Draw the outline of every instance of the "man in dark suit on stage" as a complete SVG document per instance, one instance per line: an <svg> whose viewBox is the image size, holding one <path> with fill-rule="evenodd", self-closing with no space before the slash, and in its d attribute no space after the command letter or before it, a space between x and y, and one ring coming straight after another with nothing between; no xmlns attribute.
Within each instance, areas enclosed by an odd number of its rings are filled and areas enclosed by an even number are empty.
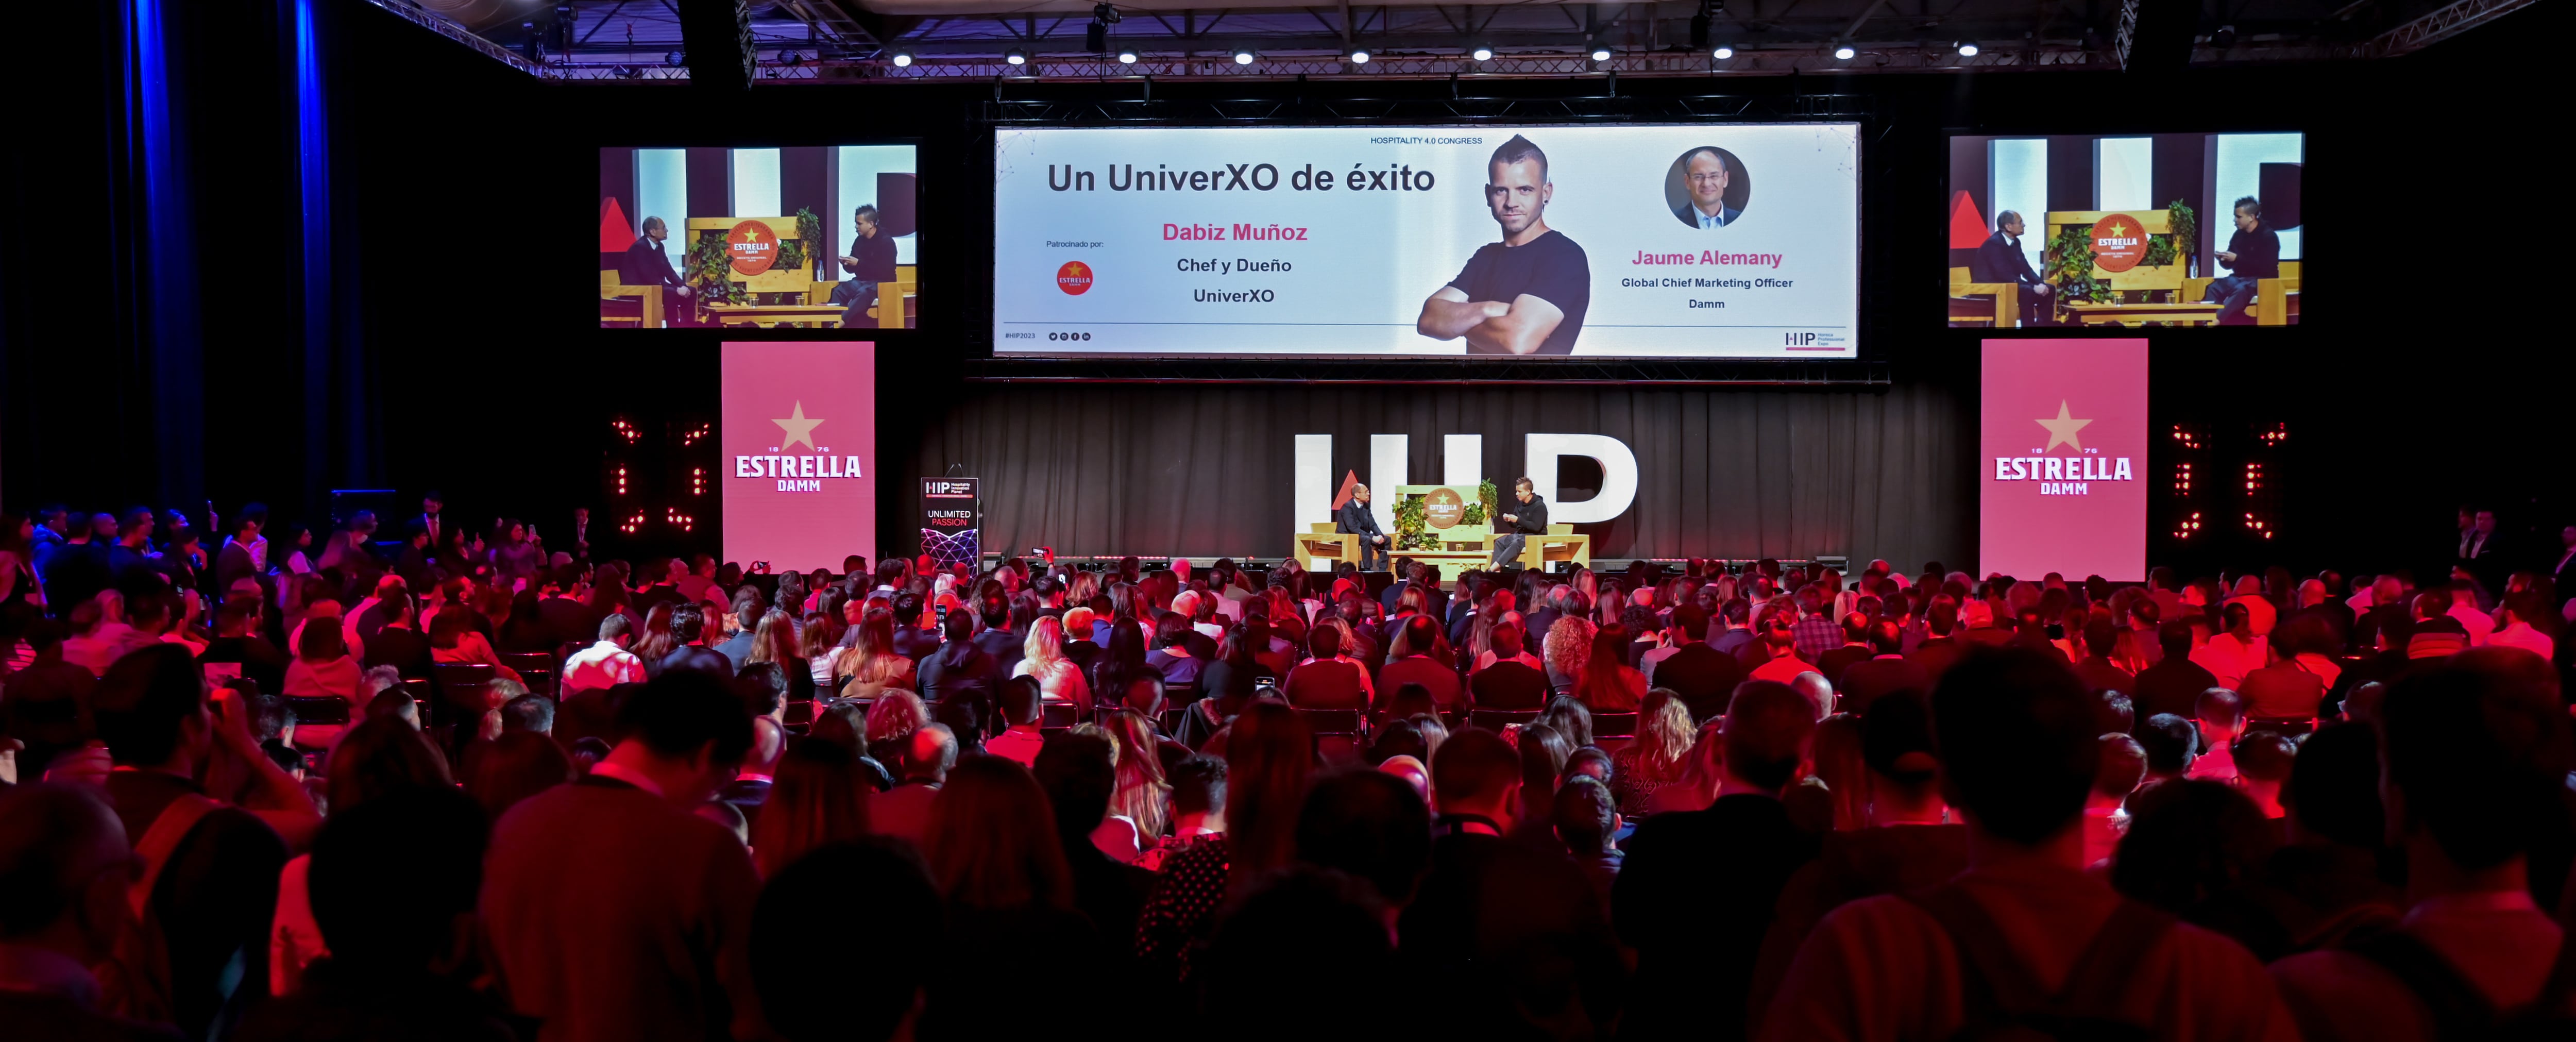
<svg viewBox="0 0 2576 1042"><path fill-rule="evenodd" d="M669 235L663 218L647 216L641 227L642 233L621 258L619 265L619 282L628 286L664 286L672 291L664 295L665 324L675 323L681 311L681 303L692 292L671 265L662 245Z"/></svg>
<svg viewBox="0 0 2576 1042"><path fill-rule="evenodd" d="M1547 506L1545 500L1535 494L1534 485L1528 477L1520 477L1513 484L1513 500L1502 504L1497 531L1504 533L1496 541L1491 566L1498 568L1520 557L1527 535L1547 533Z"/></svg>
<svg viewBox="0 0 2576 1042"><path fill-rule="evenodd" d="M1354 485L1350 500L1336 511L1336 532L1360 535L1357 565L1363 571L1379 570L1386 561L1387 540L1368 507L1372 493L1366 485Z"/></svg>
<svg viewBox="0 0 2576 1042"><path fill-rule="evenodd" d="M2010 282L2020 286L2021 321L2025 325L2036 324L2053 287L2041 279L2030 266L2020 244L2025 227L2022 217L2015 211L2004 211L1998 215L1996 231L1977 250L1971 265L1973 281L1992 283Z"/></svg>

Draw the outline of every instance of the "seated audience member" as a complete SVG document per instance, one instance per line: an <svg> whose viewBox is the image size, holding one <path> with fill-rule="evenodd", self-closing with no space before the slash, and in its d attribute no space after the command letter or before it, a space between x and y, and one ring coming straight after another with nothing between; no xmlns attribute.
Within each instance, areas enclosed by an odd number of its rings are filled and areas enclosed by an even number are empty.
<svg viewBox="0 0 2576 1042"><path fill-rule="evenodd" d="M350 701L355 700L360 672L357 662L350 657L339 629L327 626L312 626L304 629L298 645L296 657L287 667L282 694L291 697L334 697Z"/></svg>
<svg viewBox="0 0 2576 1042"><path fill-rule="evenodd" d="M1040 681L1043 694L1047 700L1071 703L1085 710L1091 709L1095 696L1089 689L1082 667L1064 653L1064 631L1061 620L1041 616L1032 622L1023 647L1023 658L1012 667L1012 677L1031 676Z"/></svg>
<svg viewBox="0 0 2576 1042"><path fill-rule="evenodd" d="M1495 661L1474 672L1468 682L1476 708L1515 710L1535 710L1543 707L1551 693L1546 676L1542 670L1526 661L1521 644L1522 635L1518 626L1496 626L1491 637Z"/></svg>
<svg viewBox="0 0 2576 1042"><path fill-rule="evenodd" d="M1760 680L1788 684L1800 674L1813 671L1814 667L1799 655L1795 643L1795 631L1785 611L1768 616L1761 625L1759 639L1752 646L1754 654L1764 656L1746 676L1746 680Z"/></svg>
<svg viewBox="0 0 2576 1042"><path fill-rule="evenodd" d="M1625 627L1614 624L1599 629L1594 636L1591 653L1573 687L1574 697L1594 711L1611 712L1633 712L1638 708L1648 688L1645 675L1623 661L1629 641Z"/></svg>
<svg viewBox="0 0 2576 1042"><path fill-rule="evenodd" d="M2109 880L2123 895L2239 942L2261 960L2284 954L2288 940L2269 911L2260 876L2277 843L2276 830L2239 788L2211 781L2187 780L2140 793L2133 802L2132 819L2113 857Z"/></svg>
<svg viewBox="0 0 2576 1042"><path fill-rule="evenodd" d="M129 927L128 894L135 857L118 816L93 789L63 783L0 788L0 880L8 888L0 903L0 1025L29 1039L174 1040L180 1037L169 1028L120 1019L101 1009L101 986L90 967L107 963Z"/></svg>
<svg viewBox="0 0 2576 1042"><path fill-rule="evenodd" d="M868 814L872 832L921 844L925 841L939 792L958 761L958 743L948 727L938 724L923 724L900 736L881 741L872 733L869 738L869 748L894 757L885 764L898 779L894 788L871 796ZM877 730L872 712L870 731Z"/></svg>
<svg viewBox="0 0 2576 1042"><path fill-rule="evenodd" d="M199 665L237 663L241 674L259 682L263 691L282 692L285 674L291 663L291 657L261 634L261 602L254 596L228 597L217 613L215 635L198 655Z"/></svg>
<svg viewBox="0 0 2576 1042"><path fill-rule="evenodd" d="M501 1003L474 985L477 894L484 881L487 819L475 801L447 787L418 787L383 795L355 808L337 808L314 842L306 882L312 915L330 954L306 967L298 992L256 1010L231 1037L250 1042L315 1039L418 1038L506 1040L512 1036ZM389 899L385 884L391 879L409 880L398 899Z"/></svg>
<svg viewBox="0 0 2576 1042"><path fill-rule="evenodd" d="M2131 820L2125 806L2147 777L2148 757L2143 744L2126 732L2105 733L2098 738L2100 761L2094 788L2088 796L2084 820L2085 864L2089 867L2102 866L2112 857Z"/></svg>
<svg viewBox="0 0 2576 1042"><path fill-rule="evenodd" d="M1140 908L1152 886L1153 874L1111 858L1094 843L1094 832L1108 815L1118 784L1116 740L1101 727L1087 725L1049 737L1033 771L1047 793L1073 886L1075 907L1096 925L1104 946L1095 958L1107 960L1103 965L1123 971L1133 959L1132 946L1107 940L1134 936Z"/></svg>
<svg viewBox="0 0 2576 1042"><path fill-rule="evenodd" d="M1551 826L1556 837L1591 886L1605 922L1611 914L1611 893L1625 854L1611 842L1624 825L1607 786L1593 777L1578 774L1567 779L1557 790L1553 800Z"/></svg>
<svg viewBox="0 0 2576 1042"><path fill-rule="evenodd" d="M2316 716L2339 669L2311 648L2332 638L2322 631L2322 621L2312 616L2297 617L2274 633L2273 647L2284 656L2279 662L2248 672L2240 690L2244 714L2259 726L2264 722L2296 723L2302 729Z"/></svg>
<svg viewBox="0 0 2576 1042"><path fill-rule="evenodd" d="M1144 853L1135 864L1148 871L1158 871L1174 854L1222 836L1226 828L1227 768L1224 760L1195 754L1179 761L1167 772L1171 789L1172 834L1166 842Z"/></svg>
<svg viewBox="0 0 2576 1042"><path fill-rule="evenodd" d="M2550 599L2532 588L2505 595L2497 619L2503 624L2487 637L2486 644L2518 648L2532 652L2544 660L2553 660L2556 643L2550 633L2542 631L2539 627L2553 623Z"/></svg>
<svg viewBox="0 0 2576 1042"><path fill-rule="evenodd" d="M2569 1022L2565 990L2549 992L2550 968L2565 941L2561 927L2533 901L2533 842L2553 816L2563 815L2570 737L2552 672L2518 649L2479 649L2403 680L2386 697L2380 753L2391 835L2402 842L2413 905L2396 927L2335 950L2296 955L2274 964L2271 971L2307 1038L2423 1040L2461 1036L2458 1025L2544 1017L2561 1032ZM2533 1009L2543 994L2556 994L2562 1006Z"/></svg>
<svg viewBox="0 0 2576 1042"><path fill-rule="evenodd" d="M870 832L869 808L874 786L847 747L830 742L800 741L779 760L767 793L752 821L751 838L756 864L765 878L775 878L810 851L864 840Z"/></svg>
<svg viewBox="0 0 2576 1042"><path fill-rule="evenodd" d="M1723 736L1724 760L1715 801L1704 810L1661 814L1643 821L1626 845L1627 856L1614 891L1614 915L1620 939L1638 952L1635 994L1623 1029L1661 1038L1685 1028L1722 1038L1745 1037L1750 979L1779 896L1791 875L1816 855L1816 840L1794 827L1780 797L1796 776L1816 724L1808 702L1782 684L1751 680L1732 699Z"/></svg>
<svg viewBox="0 0 2576 1042"><path fill-rule="evenodd" d="M1341 657L1341 631L1335 626L1318 626L1308 635L1309 659L1291 669L1283 686L1283 694L1292 706L1302 709L1366 709L1371 698L1365 668Z"/></svg>
<svg viewBox="0 0 2576 1042"><path fill-rule="evenodd" d="M2372 726L2329 726L2300 743L2284 799L2290 812L2287 840L2266 868L2266 880L2290 899L2274 904L2294 952L2338 947L2347 937L2362 936L2395 925L2405 908L2404 895L2381 868L2395 862L2398 852L2387 847L2387 830L2381 801L2377 738Z"/></svg>
<svg viewBox="0 0 2576 1042"><path fill-rule="evenodd" d="M1660 790L1683 780L1698 733L1691 720L1691 710L1675 692L1661 687L1650 690L1640 710L1634 738L1611 755L1612 771L1609 784L1620 812L1633 819L1646 816L1649 800Z"/></svg>
<svg viewBox="0 0 2576 1042"><path fill-rule="evenodd" d="M2281 801L2282 793L2293 768L2296 748L2290 739L2269 730L2252 730L2242 735L2234 742L2232 751L2241 788L2267 820L2277 821L2285 817L2286 811Z"/></svg>
<svg viewBox="0 0 2576 1042"><path fill-rule="evenodd" d="M605 689L619 684L642 683L645 678L644 663L627 648L633 640L626 615L611 613L598 624L598 641L566 658L558 683L567 698L580 691Z"/></svg>
<svg viewBox="0 0 2576 1042"><path fill-rule="evenodd" d="M673 612L669 629L675 646L659 663L655 676L677 669L704 673L721 681L729 681L734 675L734 666L726 656L708 646L705 614L684 604Z"/></svg>
<svg viewBox="0 0 2576 1042"><path fill-rule="evenodd" d="M1439 711L1456 712L1466 708L1464 684L1450 665L1438 660L1435 653L1445 646L1438 624L1428 615L1415 615L1402 620L1398 640L1404 653L1383 666L1376 680L1376 690L1393 693L1408 684L1420 684ZM1382 716L1387 708L1381 706Z"/></svg>
<svg viewBox="0 0 2576 1042"><path fill-rule="evenodd" d="M1972 833L1970 870L1927 893L1868 897L1832 912L1801 947L1760 1031L1765 1040L1953 1037L1964 1030L1995 1032L2069 990L2084 1007L2061 1010L2069 1016L2132 1025L2118 1030L2177 1039L2296 1039L2297 1031L2254 960L2233 942L2132 904L2082 869L2081 811L2098 774L2098 739L2090 698L2070 672L2039 652L2014 650L1967 656L1944 673L1931 700L1945 799L1962 810ZM1969 967L1988 981L2008 973L2057 983L2041 994L1971 1007L1959 991ZM2098 981L2066 981L2074 966L2088 963Z"/></svg>
<svg viewBox="0 0 2576 1042"><path fill-rule="evenodd" d="M498 738L469 747L462 776L464 789L484 810L487 817L495 819L523 800L574 779L573 764L562 748L543 732L506 729ZM550 706L541 696L523 696L522 700L531 699Z"/></svg>
<svg viewBox="0 0 2576 1042"><path fill-rule="evenodd" d="M556 787L520 802L494 826L480 908L497 971L518 1014L543 1021L564 1038L691 1038L759 1035L758 1003L743 965L743 941L758 883L750 855L733 833L692 813L735 773L753 738L741 701L718 678L688 667L672 669L636 689L621 706L620 721L627 735L577 783Z"/></svg>
<svg viewBox="0 0 2576 1042"><path fill-rule="evenodd" d="M2134 734L2145 750L2147 764L2145 781L2141 783L2141 788L2185 777L2201 751L2199 731L2190 719L2167 712L2146 718Z"/></svg>
<svg viewBox="0 0 2576 1042"><path fill-rule="evenodd" d="M237 691L218 689L211 708L193 655L178 645L158 644L117 659L96 686L91 702L96 732L115 768L104 779L105 794L135 846L138 872L159 874L140 916L163 954L109 999L108 1013L174 1024L190 1037L206 1037L210 1028L268 992L266 974L231 970L236 955L264 952L281 870L290 850L308 844L319 818L303 789L258 748ZM239 792L210 793L195 779L233 779Z"/></svg>
<svg viewBox="0 0 2576 1042"><path fill-rule="evenodd" d="M1023 676L1013 678L1001 688L1001 709L1007 726L1003 733L985 742L984 752L1018 762L1025 766L1033 766L1043 743L1043 735L1040 728L1043 706L1042 686L1038 678Z"/></svg>
<svg viewBox="0 0 2576 1042"><path fill-rule="evenodd" d="M2166 622L2157 632L2161 655L2159 661L2136 674L2134 690L2130 692L2137 715L2143 720L2163 713L2188 718L2196 712L2196 702L2202 692L2219 685L2215 675L2191 660L2192 626L2180 621Z"/></svg>
<svg viewBox="0 0 2576 1042"><path fill-rule="evenodd" d="M1160 671L1168 685L1195 685L1206 664L1205 660L1193 654L1189 649L1190 639L1194 634L1186 617L1176 611L1165 614L1154 623L1152 638L1153 647L1146 657L1147 664Z"/></svg>
<svg viewBox="0 0 2576 1042"><path fill-rule="evenodd" d="M1341 771L1323 776L1311 787L1299 816L1295 839L1297 860L1306 865L1342 872L1371 885L1378 899L1390 908L1408 904L1429 864L1432 841L1430 810L1418 791L1402 780L1379 771Z"/></svg>
<svg viewBox="0 0 2576 1042"><path fill-rule="evenodd" d="M1752 979L1751 1010L1767 1007L1800 944L1827 912L1851 901L1878 894L1907 892L1932 887L1965 869L1968 859L1966 827L1952 819L1940 795L1928 710L1921 699L1911 697L1879 701L1861 721L1860 754L1866 774L1855 781L1866 790L1866 828L1824 833L1816 859L1796 871L1783 888Z"/></svg>
<svg viewBox="0 0 2576 1042"><path fill-rule="evenodd" d="M1311 734L1302 717L1284 703L1264 698L1249 704L1230 726L1224 747L1227 781L1226 830L1173 852L1164 862L1139 916L1135 941L1137 956L1150 980L1161 986L1188 978L1190 949L1205 940L1231 881L1247 880L1288 863L1293 857L1294 829L1314 760Z"/></svg>
<svg viewBox="0 0 2576 1042"><path fill-rule="evenodd" d="M1101 964L1101 934L1075 907L1074 883L1048 795L1026 767L988 755L960 763L928 815L922 850L946 902L946 926L938 935L937 955L921 964L932 968L918 1035L923 1038L1034 1038L1051 1035L1098 1036L1108 1028L1107 1014L1094 1004L996 1000L992 990L996 980L1038 981Z"/></svg>
<svg viewBox="0 0 2576 1042"><path fill-rule="evenodd" d="M1902 654L1903 630L1894 620L1882 619L1871 624L1866 632L1872 655L1845 667L1836 683L1843 711L1864 715L1877 699L1891 694L1910 693L1918 698L1926 697L1932 683L1922 667Z"/></svg>
<svg viewBox="0 0 2576 1042"><path fill-rule="evenodd" d="M1261 875L1247 883L1203 952L1204 1001L1198 1024L1215 1037L1266 1042L1294 1042L1345 1035L1356 1024L1406 1037L1410 1018L1432 1019L1438 1014L1419 1014L1398 988L1356 988L1329 1001L1282 1001L1281 984L1325 966L1354 980L1392 980L1400 975L1386 927L1388 909L1371 884L1331 869L1299 866ZM1455 1028L1457 1016L1438 1021Z"/></svg>
<svg viewBox="0 0 2576 1042"><path fill-rule="evenodd" d="M2085 626L2082 634L2086 653L2074 666L2076 672L2090 690L2097 693L2111 691L2126 693L2135 691L2135 677L2113 660L2120 630L2110 619L2099 619Z"/></svg>
<svg viewBox="0 0 2576 1042"><path fill-rule="evenodd" d="M2196 702L2195 720L2201 735L2200 754L2193 762L2186 776L2195 779L2234 783L2238 776L2233 757L2233 742L2244 729L2243 701L2234 691L2220 687L2205 690Z"/></svg>
<svg viewBox="0 0 2576 1042"><path fill-rule="evenodd" d="M983 704L991 704L1004 677L999 660L973 642L973 616L962 610L951 610L943 624L946 641L940 648L923 659L919 668L920 696L927 701L968 700Z"/></svg>
<svg viewBox="0 0 2576 1042"><path fill-rule="evenodd" d="M814 986L814 969L845 958L850 938L863 935L926 940L939 937L943 929L940 895L932 885L918 856L890 843L858 841L816 847L767 878L750 921L748 964L767 1023L786 1042L884 1042L899 1035L912 1038L926 988L937 969L926 961L894 960L823 988ZM848 900L850 894L869 894L867 902Z"/></svg>
<svg viewBox="0 0 2576 1042"><path fill-rule="evenodd" d="M1590 886L1571 862L1556 852L1505 838L1514 832L1513 794L1521 778L1520 758L1500 736L1470 727L1444 741L1431 764L1442 833L1432 846L1430 869L1396 924L1402 955L1423 973L1419 983L1431 993L1455 997L1459 1016L1448 1026L1465 1037L1498 1037L1536 1031L1535 1016L1587 1017L1590 1025L1568 1024L1599 1033L1619 1015L1619 955Z"/></svg>

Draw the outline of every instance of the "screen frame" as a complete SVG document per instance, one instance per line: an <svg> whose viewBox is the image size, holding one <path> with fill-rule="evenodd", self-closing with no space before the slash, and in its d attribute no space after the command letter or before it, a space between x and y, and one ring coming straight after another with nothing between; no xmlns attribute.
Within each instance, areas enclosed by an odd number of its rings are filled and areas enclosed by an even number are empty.
<svg viewBox="0 0 2576 1042"><path fill-rule="evenodd" d="M1852 233L1853 342L1849 354L1812 357L1725 355L1624 355L1457 357L1441 354L1393 355L1303 351L1289 356L1227 353L1005 351L998 337L992 337L986 362L1008 364L1169 362L1191 364L1332 362L1337 365L1455 367L1466 382L1478 382L1469 374L1479 369L1530 366L1646 365L1787 367L1817 365L1841 368L1878 360L1870 346L1867 289L1867 120L1856 116L1848 118L1690 121L1662 120L1607 124L1595 121L1546 122L1542 121L1350 124L1349 128L1391 132L1416 131L1434 132L1534 130L1555 131L1612 126L1628 129L1825 126L1850 128L1853 152ZM1004 132L1025 130L1138 130L1211 132L1341 128L1302 124L1222 124L1166 123L1105 125L1095 122L1031 121L991 125L992 143L987 154L991 239L984 266L987 287L998 284L1002 232L998 181ZM981 332L991 338L996 320L988 306ZM1631 382L1667 382L1646 377Z"/></svg>

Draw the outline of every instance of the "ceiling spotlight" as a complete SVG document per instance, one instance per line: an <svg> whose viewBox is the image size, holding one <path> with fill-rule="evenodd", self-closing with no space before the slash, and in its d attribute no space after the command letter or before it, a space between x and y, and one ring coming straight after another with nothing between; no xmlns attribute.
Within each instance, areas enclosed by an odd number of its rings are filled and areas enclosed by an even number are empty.
<svg viewBox="0 0 2576 1042"><path fill-rule="evenodd" d="M1962 41L1956 44L1956 53L1963 58L1974 58L1980 51L1979 45L1972 41Z"/></svg>
<svg viewBox="0 0 2576 1042"><path fill-rule="evenodd" d="M906 51L896 51L892 57L892 63L898 68L910 67L914 60L913 55Z"/></svg>
<svg viewBox="0 0 2576 1042"><path fill-rule="evenodd" d="M1612 53L1610 49L1597 45L1590 53L1591 60L1598 62L1606 62L1611 59Z"/></svg>
<svg viewBox="0 0 2576 1042"><path fill-rule="evenodd" d="M1252 50L1239 48L1233 52L1233 61L1239 65L1250 65L1256 60L1257 56Z"/></svg>
<svg viewBox="0 0 2576 1042"><path fill-rule="evenodd" d="M1472 49L1470 57L1475 61L1482 62L1491 60L1495 54L1489 46L1480 45Z"/></svg>
<svg viewBox="0 0 2576 1042"><path fill-rule="evenodd" d="M672 67L684 66L686 62L685 52L678 50L674 50L666 53L665 58L665 65Z"/></svg>
<svg viewBox="0 0 2576 1042"><path fill-rule="evenodd" d="M2232 47L2237 41L2237 29L2232 25L2222 25L2210 36L2210 42L2217 48L2224 49Z"/></svg>
<svg viewBox="0 0 2576 1042"><path fill-rule="evenodd" d="M793 50L782 50L778 55L777 60L781 63L791 66L802 64L802 54Z"/></svg>
<svg viewBox="0 0 2576 1042"><path fill-rule="evenodd" d="M1731 59L1735 54L1734 50L1731 46L1721 45L1715 48L1712 53L1714 58L1721 60Z"/></svg>
<svg viewBox="0 0 2576 1042"><path fill-rule="evenodd" d="M1006 52L1004 58L1008 64L1014 66L1022 66L1028 62L1029 57L1025 51L1016 48Z"/></svg>
<svg viewBox="0 0 2576 1042"><path fill-rule="evenodd" d="M1371 59L1368 51L1364 49L1354 49L1349 56L1349 61L1354 64L1365 64Z"/></svg>
<svg viewBox="0 0 2576 1042"><path fill-rule="evenodd" d="M1856 49L1848 43L1836 44L1833 55L1837 60L1849 61L1856 56Z"/></svg>
<svg viewBox="0 0 2576 1042"><path fill-rule="evenodd" d="M1138 58L1137 53L1132 50L1122 49L1117 55L1117 60L1122 64L1133 64L1137 62Z"/></svg>

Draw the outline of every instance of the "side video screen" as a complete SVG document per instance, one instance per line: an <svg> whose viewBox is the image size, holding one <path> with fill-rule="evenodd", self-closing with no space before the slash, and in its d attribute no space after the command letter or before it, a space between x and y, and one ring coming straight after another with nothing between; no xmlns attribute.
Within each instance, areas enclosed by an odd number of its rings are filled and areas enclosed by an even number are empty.
<svg viewBox="0 0 2576 1042"><path fill-rule="evenodd" d="M599 323L604 328L735 327L912 329L917 323L917 183L914 145L900 144L757 148L601 147L598 229L600 260Z"/></svg>

